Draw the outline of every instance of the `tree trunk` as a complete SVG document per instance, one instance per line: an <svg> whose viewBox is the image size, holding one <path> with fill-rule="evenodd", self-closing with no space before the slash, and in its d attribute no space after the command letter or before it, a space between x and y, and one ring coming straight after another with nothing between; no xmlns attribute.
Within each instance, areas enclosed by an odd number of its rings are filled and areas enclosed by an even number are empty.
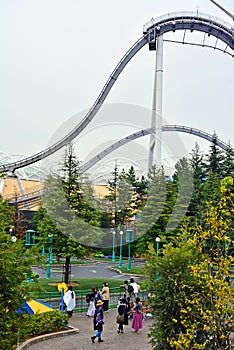
<svg viewBox="0 0 234 350"><path fill-rule="evenodd" d="M69 283L70 267L70 257L66 257L65 266L64 277L64 281L67 285Z"/></svg>

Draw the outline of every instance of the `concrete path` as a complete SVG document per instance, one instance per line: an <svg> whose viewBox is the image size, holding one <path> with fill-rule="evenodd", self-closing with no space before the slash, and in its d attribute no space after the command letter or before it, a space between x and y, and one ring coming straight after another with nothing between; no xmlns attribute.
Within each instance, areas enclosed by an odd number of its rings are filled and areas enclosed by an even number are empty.
<svg viewBox="0 0 234 350"><path fill-rule="evenodd" d="M117 334L116 313L116 309L112 309L110 312L105 314L105 322L103 335L102 337L105 342L92 344L90 336L94 335L92 320L83 313L75 313L70 321L70 325L79 329L79 333L72 335L50 339L28 346L27 349L32 350L68 350L91 350L89 349L116 350L124 349L133 350L151 350L152 348L149 343L149 339L147 336L149 328L152 323L152 318L147 316L144 321L143 328L139 333L135 333L131 327L131 319L128 326L125 326L125 330L124 334Z"/></svg>

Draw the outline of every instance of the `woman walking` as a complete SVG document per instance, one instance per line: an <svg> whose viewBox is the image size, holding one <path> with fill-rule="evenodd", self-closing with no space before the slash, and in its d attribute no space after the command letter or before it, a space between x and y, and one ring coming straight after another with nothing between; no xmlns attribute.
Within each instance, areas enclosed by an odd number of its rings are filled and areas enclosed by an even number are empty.
<svg viewBox="0 0 234 350"><path fill-rule="evenodd" d="M88 309L86 315L89 317L93 317L95 312L95 299L97 291L97 288L96 287L92 287L92 288L91 292L87 294L85 298L86 298L86 302L88 303Z"/></svg>
<svg viewBox="0 0 234 350"><path fill-rule="evenodd" d="M141 329L143 328L142 313L142 304L139 297L137 297L135 303L134 307L133 308L134 313L133 314L132 324L132 328L137 332Z"/></svg>
<svg viewBox="0 0 234 350"><path fill-rule="evenodd" d="M104 322L103 317L103 310L102 306L103 304L102 300L98 300L96 304L96 308L93 320L94 324L94 330L96 330L97 331L95 335L96 336L92 336L91 339L93 343L95 342L95 338L98 338L98 342L103 342L103 340L101 337L103 330L103 326Z"/></svg>
<svg viewBox="0 0 234 350"><path fill-rule="evenodd" d="M108 312L109 310L109 300L110 296L108 283L106 282L103 283L102 293L103 309L104 312Z"/></svg>
<svg viewBox="0 0 234 350"><path fill-rule="evenodd" d="M128 304L126 299L122 298L121 300L120 298L120 303L118 306L117 310L118 314L117 319L118 327L117 332L120 333L124 333L124 325L128 325L128 315L129 309Z"/></svg>

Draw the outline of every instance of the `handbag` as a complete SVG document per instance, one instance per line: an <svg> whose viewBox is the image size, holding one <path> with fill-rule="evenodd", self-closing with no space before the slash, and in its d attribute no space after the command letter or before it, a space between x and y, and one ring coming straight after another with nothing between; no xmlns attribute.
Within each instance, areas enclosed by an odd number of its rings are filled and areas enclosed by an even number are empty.
<svg viewBox="0 0 234 350"><path fill-rule="evenodd" d="M125 306L123 314L119 315L119 313L116 318L116 322L119 324L120 324L124 323L124 319L126 306Z"/></svg>

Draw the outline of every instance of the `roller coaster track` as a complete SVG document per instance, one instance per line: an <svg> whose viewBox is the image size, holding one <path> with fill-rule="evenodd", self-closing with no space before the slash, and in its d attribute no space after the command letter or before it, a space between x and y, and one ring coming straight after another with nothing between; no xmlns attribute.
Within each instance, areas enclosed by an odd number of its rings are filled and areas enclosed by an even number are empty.
<svg viewBox="0 0 234 350"><path fill-rule="evenodd" d="M82 166L80 170L82 174L83 173L87 171L89 169L99 161L115 150L131 141L135 140L136 139L156 132L153 128L149 128L147 129L143 129L128 136L118 141L107 148L95 156ZM162 127L162 131L165 132L169 132L171 131L176 132L181 132L191 134L200 137L209 141L212 141L212 135L209 134L198 129L184 126L174 125L165 125L163 126ZM224 142L220 140L217 141L218 146L224 150L225 150L230 146Z"/></svg>
<svg viewBox="0 0 234 350"><path fill-rule="evenodd" d="M105 157L112 152L116 150L120 147L138 138L143 137L155 132L154 128L149 128L147 129L143 129L139 131L127 136L113 144L95 156L82 166L81 165L80 172L81 174L85 172ZM184 126L174 125L165 125L161 127L163 132L177 132L188 133L200 137L209 141L213 140L211 135L198 129ZM35 199L42 195L42 191L36 191L23 196L17 198L17 203L21 203L35 201ZM219 139L217 141L218 146L224 150L227 150L228 147L231 147L229 145ZM8 201L13 204L15 201L13 198Z"/></svg>
<svg viewBox="0 0 234 350"><path fill-rule="evenodd" d="M125 54L114 69L100 93L93 105L78 125L60 140L44 150L34 155L28 157L19 161L6 164L0 166L0 171L5 172L9 171L14 172L16 169L21 168L39 161L49 156L68 144L85 129L85 128L93 119L104 102L115 82L125 67L138 51L144 47L148 43L150 48L155 45L157 37L168 32L174 32L180 30L186 31L186 30L203 32L209 36L213 36L225 43L226 47L223 51L224 53L228 53L226 49L229 48L234 51L234 29L232 25L212 16L205 14L194 12L175 12L153 19L144 26L143 35ZM212 47L216 48L216 45Z"/></svg>

